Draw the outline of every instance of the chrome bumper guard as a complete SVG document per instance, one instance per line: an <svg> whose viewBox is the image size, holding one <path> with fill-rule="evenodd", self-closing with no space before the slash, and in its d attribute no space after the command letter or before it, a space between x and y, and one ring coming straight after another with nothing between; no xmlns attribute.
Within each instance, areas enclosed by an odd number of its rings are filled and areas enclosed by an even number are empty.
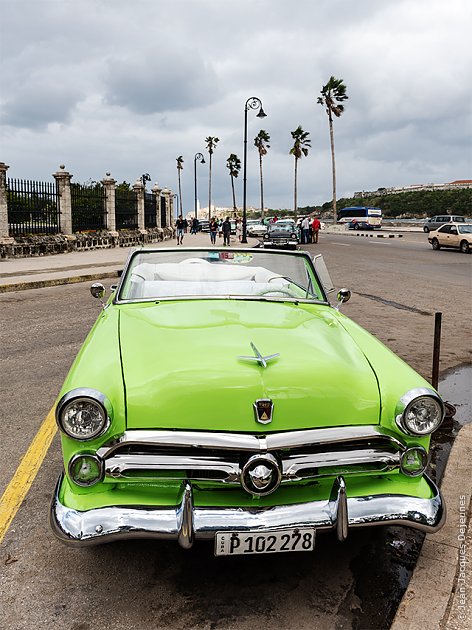
<svg viewBox="0 0 472 630"><path fill-rule="evenodd" d="M314 527L320 530L335 530L339 540L345 540L349 528L376 525L404 525L427 532L434 532L440 529L445 521L446 511L442 497L437 487L429 478L425 477L433 495L431 499L425 499L402 495L376 495L347 498L344 477L337 477L334 481L329 500L325 500L282 506L255 508L236 507L232 508L194 507L192 488L190 482L184 482L180 505L175 508L159 508L118 506L98 508L83 512L68 508L59 501L59 493L63 478L62 475L57 484L50 511L50 522L55 535L64 543L83 545L97 544L130 538L177 539L182 548L191 548L195 539L212 539L219 531L261 531L288 528Z"/></svg>

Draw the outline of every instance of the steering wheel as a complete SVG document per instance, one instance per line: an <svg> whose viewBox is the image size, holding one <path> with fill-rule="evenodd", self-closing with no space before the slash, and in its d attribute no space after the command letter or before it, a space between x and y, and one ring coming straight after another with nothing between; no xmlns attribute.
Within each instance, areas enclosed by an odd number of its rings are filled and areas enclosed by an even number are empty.
<svg viewBox="0 0 472 630"><path fill-rule="evenodd" d="M267 282L269 283L277 279L281 279L285 280L290 281L290 279L284 276L278 275L280 276L274 276L270 278Z"/></svg>
<svg viewBox="0 0 472 630"><path fill-rule="evenodd" d="M262 291L258 293L259 296L263 296L269 294L273 294L280 293L289 297L293 298L297 297L293 295L293 293L288 289L283 287L279 288L269 288ZM276 297L278 296L273 296Z"/></svg>

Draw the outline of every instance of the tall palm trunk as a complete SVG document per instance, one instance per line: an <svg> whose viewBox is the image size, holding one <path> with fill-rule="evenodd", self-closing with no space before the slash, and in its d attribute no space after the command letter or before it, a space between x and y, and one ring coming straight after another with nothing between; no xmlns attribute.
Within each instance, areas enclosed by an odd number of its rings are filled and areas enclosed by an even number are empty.
<svg viewBox="0 0 472 630"><path fill-rule="evenodd" d="M235 195L234 178L232 173L230 173L231 179L232 192L233 204L233 209L236 214L237 210Z"/></svg>
<svg viewBox="0 0 472 630"><path fill-rule="evenodd" d="M263 222L264 216L264 205L263 184L263 176L262 159L262 155L263 154L259 153L260 163L260 187L261 207L261 219Z"/></svg>
<svg viewBox="0 0 472 630"><path fill-rule="evenodd" d="M298 159L295 155L294 179L294 219L296 222L297 218L297 167Z"/></svg>
<svg viewBox="0 0 472 630"><path fill-rule="evenodd" d="M331 112L329 109L329 122L330 138L331 148L332 170L332 176L333 204L333 224L335 225L337 221L337 215L336 192L336 179L335 158L334 143L333 122Z"/></svg>

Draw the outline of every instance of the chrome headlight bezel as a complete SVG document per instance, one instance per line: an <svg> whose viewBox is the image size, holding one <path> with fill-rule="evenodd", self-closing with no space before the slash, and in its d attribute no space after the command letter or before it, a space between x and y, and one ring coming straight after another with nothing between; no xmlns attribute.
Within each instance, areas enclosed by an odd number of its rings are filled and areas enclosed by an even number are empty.
<svg viewBox="0 0 472 630"><path fill-rule="evenodd" d="M113 408L108 398L102 393L97 390L89 388L77 388L66 393L59 401L56 408L56 421L59 427L64 434L71 438L82 442L93 440L106 432L110 425L113 415ZM64 426L64 413L73 403L80 400L85 400L97 406L103 416L103 420L98 428L88 435L84 436L75 435Z"/></svg>
<svg viewBox="0 0 472 630"><path fill-rule="evenodd" d="M72 457L72 458L69 462L68 468L68 472L69 476L73 482L77 485L81 487L90 487L102 481L104 477L104 464L102 459L97 455L93 453L83 452L85 453L78 453ZM79 481L74 474L74 466L77 460L83 459L87 459L85 458L93 460L97 464L99 471L99 475L90 481L87 482L83 481Z"/></svg>
<svg viewBox="0 0 472 630"><path fill-rule="evenodd" d="M445 412L444 405L442 400L435 390L428 388L416 388L409 391L401 397L396 406L395 417L397 425L402 432L410 436L419 437L430 435L437 430L443 421ZM413 404L422 398L431 398L438 406L438 415L439 419L432 429L425 431L417 431L408 424L407 415Z"/></svg>

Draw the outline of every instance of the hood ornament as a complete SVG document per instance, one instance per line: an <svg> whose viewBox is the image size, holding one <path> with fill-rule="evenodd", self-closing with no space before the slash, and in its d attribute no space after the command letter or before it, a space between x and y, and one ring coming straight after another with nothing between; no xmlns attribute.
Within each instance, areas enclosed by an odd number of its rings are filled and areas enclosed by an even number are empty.
<svg viewBox="0 0 472 630"><path fill-rule="evenodd" d="M280 356L280 353L277 353L269 355L263 356L256 347L252 341L250 344L256 356L239 356L238 358L243 360L254 361L258 363L265 369L268 361L277 357Z"/></svg>

